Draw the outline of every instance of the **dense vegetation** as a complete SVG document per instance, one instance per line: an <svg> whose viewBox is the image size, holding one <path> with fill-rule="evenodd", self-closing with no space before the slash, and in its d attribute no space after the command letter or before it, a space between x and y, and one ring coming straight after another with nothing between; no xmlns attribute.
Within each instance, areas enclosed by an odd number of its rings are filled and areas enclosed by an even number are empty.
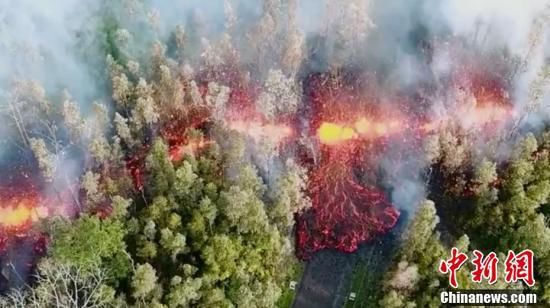
<svg viewBox="0 0 550 308"><path fill-rule="evenodd" d="M476 163L463 162L458 169L445 168L445 155L438 159L434 167L438 169L434 182L431 197L436 203L428 200L422 204L413 220L405 238L402 249L396 259L394 270L389 273L380 304L386 307L440 307L439 293L448 287L448 277L437 272L440 261L449 257L451 247L456 247L473 259L471 252L476 249L485 253L496 252L503 261L509 249L518 252L524 249L532 249L535 256L535 278L537 282L533 289L543 301L548 302L548 263L550 244L550 229L548 225L548 198L550 194L550 166L548 140L549 136L546 132L538 140L531 133L524 137L516 144L513 156L505 162L497 163L485 158ZM478 284L471 281L470 272L474 267L469 261L459 272L458 282L461 289L484 289L529 288L520 283L508 284L504 282L504 268L500 268L497 283L490 285L486 282Z"/></svg>

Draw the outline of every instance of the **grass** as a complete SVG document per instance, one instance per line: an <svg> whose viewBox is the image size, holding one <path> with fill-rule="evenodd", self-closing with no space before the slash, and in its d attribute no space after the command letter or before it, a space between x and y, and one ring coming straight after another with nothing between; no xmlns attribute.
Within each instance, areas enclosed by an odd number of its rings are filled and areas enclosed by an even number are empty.
<svg viewBox="0 0 550 308"><path fill-rule="evenodd" d="M381 250L375 247L374 247L366 252L364 259L359 260L355 266L350 286L346 294L346 299L343 308L378 307L378 297L384 273L385 266L383 266L387 258ZM356 293L356 297L354 301L349 300L349 296L352 292Z"/></svg>
<svg viewBox="0 0 550 308"><path fill-rule="evenodd" d="M351 285L346 295L346 299L344 304L344 308L364 307L365 298L365 284L368 273L369 274L367 266L363 261L359 261L355 267L352 278ZM350 301L349 297L352 292L356 292L356 297L354 301Z"/></svg>
<svg viewBox="0 0 550 308"><path fill-rule="evenodd" d="M281 296L277 302L277 308L288 308L292 307L298 286L297 285L295 290L291 290L289 286L290 281L296 281L298 284L300 280L305 268L305 264L296 260L292 265L291 269L290 269L288 278L285 283Z"/></svg>

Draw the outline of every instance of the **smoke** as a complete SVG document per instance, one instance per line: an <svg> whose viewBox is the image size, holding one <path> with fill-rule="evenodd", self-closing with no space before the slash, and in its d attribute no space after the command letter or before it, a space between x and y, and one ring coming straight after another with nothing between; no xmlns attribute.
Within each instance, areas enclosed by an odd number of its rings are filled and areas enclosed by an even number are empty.
<svg viewBox="0 0 550 308"><path fill-rule="evenodd" d="M15 92L21 81L32 81L32 84L25 84L25 88L30 87L33 96L41 97L58 106L63 102L62 95L65 90L79 103L81 109L85 114L90 109L92 100L108 98L103 82L104 68L99 65L104 59L100 38L97 34L101 18L99 14L100 2L94 1L64 0L49 2L30 0L8 0L0 2L0 51L0 68L0 115L11 121L0 129L0 137L3 143L0 150L0 157L14 151L19 151L20 147L14 132L12 118L13 112L11 103L18 103L29 99ZM59 154L57 165L66 169L66 173L74 174L74 165L70 158ZM25 119L32 110L23 107L18 111ZM19 161L13 161L15 155L9 155L11 165L16 165ZM38 119L45 120L44 115L40 115Z"/></svg>
<svg viewBox="0 0 550 308"><path fill-rule="evenodd" d="M66 190L69 182L74 182L82 170L81 158L65 154L65 148L55 159L57 169L52 182L44 184L35 182L39 178L37 164L30 149L23 149L13 119L12 103L23 101L29 98L15 94L15 88L23 84L31 86L34 94L45 98L55 104L60 104L62 93L65 89L80 102L83 110L90 106L89 102L98 98L104 98L107 94L102 87L104 83L97 77L105 73L97 63L101 63L100 49L101 45L96 36L99 6L97 1L63 0L49 2L34 0L8 0L0 2L0 118L4 121L0 128L0 186L2 203L12 197L3 195L6 190L22 196L33 195L39 189L41 197L54 199L49 210L63 214L65 204L72 204L60 192ZM0 268L8 280L8 287L17 287L23 285L39 255L36 251L37 241L32 234L11 243L7 254L0 256ZM22 108L19 112L22 119L35 111ZM46 121L45 114L40 114L34 122ZM7 203L0 206L9 207L14 205ZM33 80L32 84L20 82ZM42 202L42 198L35 201Z"/></svg>
<svg viewBox="0 0 550 308"><path fill-rule="evenodd" d="M85 56L84 51L88 51L90 55L99 50L86 50L91 47L85 36L94 29L93 14L97 12L97 4L93 1L65 0L50 2L31 0L8 0L0 2L0 49L4 51L0 56L0 90L3 98L12 81L19 79L31 79L39 81L42 86L48 90L55 91L67 89L77 98L84 101L97 96L97 82L89 63Z"/></svg>
<svg viewBox="0 0 550 308"><path fill-rule="evenodd" d="M469 0L464 1L460 0L448 0L441 2L441 11L444 18L455 35L463 35L470 38L487 47L503 46L509 48L510 51L521 55L527 51L525 47L529 47L529 34L532 29L534 21L548 8L548 2L543 0L536 0L523 3L511 0L504 1L494 0L481 1Z"/></svg>
<svg viewBox="0 0 550 308"><path fill-rule="evenodd" d="M547 65L546 60L550 51L548 43L548 19L550 15L550 6L547 1L538 0L521 3L517 1L499 1L495 0L483 1L466 1L450 0L442 2L441 8L445 19L455 35L460 35L471 38L475 45L483 51L488 51L500 48L506 49L512 56L518 57L524 66L519 74L515 76L513 92L514 101L516 105L522 108L529 103L529 87L534 81L543 66Z"/></svg>
<svg viewBox="0 0 550 308"><path fill-rule="evenodd" d="M200 33L207 37L215 37L225 30L227 1L237 17L239 28L234 32L243 35L251 29L246 28L262 16L262 2L249 0L181 1L160 0L143 2L127 0L114 2L65 0L48 3L36 0L8 0L0 4L0 45L4 51L0 58L0 84L4 91L10 81L16 78L31 78L39 80L46 89L57 90L66 88L79 101L88 101L104 95L99 93L97 76L93 66L97 64L97 59L91 60L88 56L102 53L100 41L92 33L98 31L99 9L105 4L121 28L127 27L136 41L151 42L139 37L150 33L142 31L145 19L157 28L160 37L168 38L176 25L196 26L192 21L205 28ZM348 4L335 1L298 0L297 14L299 30L308 36L325 35L329 41L338 39L330 36L353 34L343 32L358 32L354 35L365 35L368 39L362 44L356 45L362 49L352 55L359 59L348 59L382 71L389 66L394 68L384 75L390 80L400 79L403 86L414 84L430 76L417 49L420 42L442 34L468 37L480 48L487 50L504 47L513 54L525 57L529 52L536 20L548 9L546 1L536 0L523 3L511 0L466 1L456 0L373 1L355 0ZM529 55L534 68L541 64L548 48L538 48L537 52ZM326 29L340 26L331 16L346 17L350 27L338 29ZM372 22L372 27L361 28L351 22L368 22ZM349 16L357 16L357 20L350 20ZM136 44L135 48L148 48ZM191 32L197 29L186 29Z"/></svg>

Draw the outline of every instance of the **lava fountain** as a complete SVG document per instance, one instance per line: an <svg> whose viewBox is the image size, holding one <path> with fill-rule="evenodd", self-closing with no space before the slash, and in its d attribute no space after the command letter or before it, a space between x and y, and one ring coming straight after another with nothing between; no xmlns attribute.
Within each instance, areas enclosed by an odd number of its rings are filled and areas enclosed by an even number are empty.
<svg viewBox="0 0 550 308"><path fill-rule="evenodd" d="M25 188L21 188L21 190L7 190L5 189L0 191L0 228L14 230L24 229L32 224L32 223L49 216L49 211L47 207L41 204L41 198L39 193L33 189Z"/></svg>

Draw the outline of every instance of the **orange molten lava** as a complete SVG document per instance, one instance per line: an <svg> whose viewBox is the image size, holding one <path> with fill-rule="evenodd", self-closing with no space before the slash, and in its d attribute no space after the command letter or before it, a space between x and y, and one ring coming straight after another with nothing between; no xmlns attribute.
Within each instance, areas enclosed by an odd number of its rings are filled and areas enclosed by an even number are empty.
<svg viewBox="0 0 550 308"><path fill-rule="evenodd" d="M329 145L336 145L354 139L373 139L382 137L401 132L415 126L409 124L415 121L390 120L385 122L372 120L365 117L361 117L352 124L341 124L329 122L322 122L317 131L317 136L322 144ZM451 112L454 115L448 115L427 123L417 126L417 130L424 132L428 132L435 131L443 127L452 122L457 123L464 129L474 129L484 127L489 124L499 123L503 123L516 116L515 112L511 107L492 104L478 106L462 107L455 111Z"/></svg>
<svg viewBox="0 0 550 308"><path fill-rule="evenodd" d="M257 142L261 140L265 140L271 143L275 144L279 144L285 139L291 136L293 131L289 126L282 124L265 124L259 121L248 121L238 120L229 122L228 127L231 129L246 135L253 139L253 140Z"/></svg>
<svg viewBox="0 0 550 308"><path fill-rule="evenodd" d="M378 138L393 133L400 132L403 128L399 123L399 121L395 120L384 122L367 119L366 117L362 117L350 125L345 125L328 122L323 122L317 130L317 135L322 144L335 145L350 140L360 138Z"/></svg>
<svg viewBox="0 0 550 308"><path fill-rule="evenodd" d="M14 198L9 200L4 200L0 201L0 227L7 228L18 228L39 220L48 216L48 209L45 207L37 206L38 201L37 198L31 197L25 197L18 199Z"/></svg>

